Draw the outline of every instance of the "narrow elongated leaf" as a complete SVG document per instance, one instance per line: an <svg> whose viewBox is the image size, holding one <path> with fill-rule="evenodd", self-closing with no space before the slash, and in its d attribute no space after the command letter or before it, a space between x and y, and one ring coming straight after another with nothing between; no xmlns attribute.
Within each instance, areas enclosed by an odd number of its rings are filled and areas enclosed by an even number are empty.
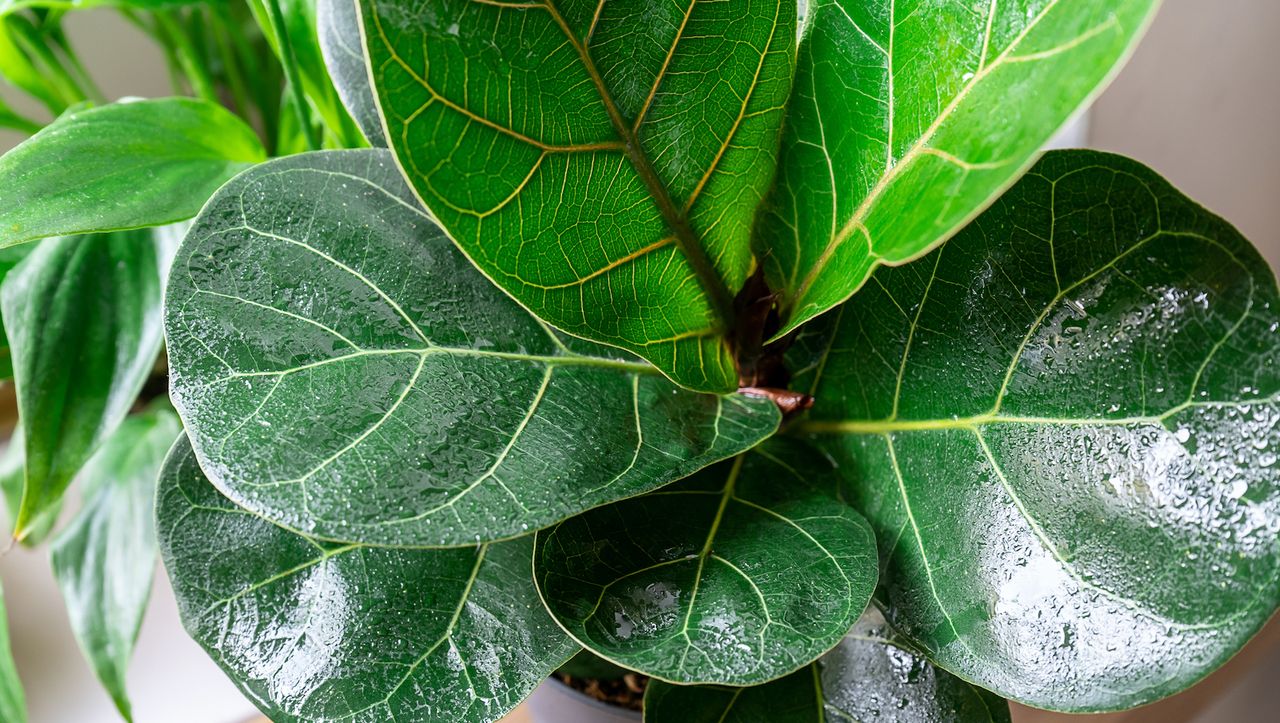
<svg viewBox="0 0 1280 723"><path fill-rule="evenodd" d="M24 9L41 8L60 10L80 10L101 7L114 7L150 11L187 5L200 4L208 0L0 0L0 18L4 15Z"/></svg>
<svg viewBox="0 0 1280 723"><path fill-rule="evenodd" d="M32 247L26 246L20 246L0 249L0 284L8 274L29 252ZM7 335L4 331L3 325L0 323L0 379L7 379L12 378L13 374L12 358Z"/></svg>
<svg viewBox="0 0 1280 723"><path fill-rule="evenodd" d="M907 262L949 237L995 198L1034 160L1037 150L1112 77L1148 23L1159 0L981 0L969 3L910 3L887 0L819 0L814 3L801 49L780 162L779 182L764 223L759 250L772 288L781 292L788 315L780 336L845 300L865 282L877 265Z"/></svg>
<svg viewBox="0 0 1280 723"><path fill-rule="evenodd" d="M804 428L838 459L853 501L870 519L882 544L890 619L944 668L1003 695L1047 708L1086 712L1131 707L1182 690L1224 661L1265 622L1280 601L1280 488L1273 468L1280 445L1279 299L1273 273L1243 237L1138 163L1096 152L1051 153L992 208L938 252L906 267L878 270L875 283L843 307L816 385L817 404Z"/></svg>
<svg viewBox="0 0 1280 723"><path fill-rule="evenodd" d="M828 461L811 448L791 440L778 440L660 491L594 510L538 533L534 562L536 582L549 611L574 638L599 656L662 680L684 683L758 684L791 673L836 645L861 615L877 582L875 542L866 520L833 495L837 476Z"/></svg>
<svg viewBox="0 0 1280 723"><path fill-rule="evenodd" d="M556 335L486 281L419 208L386 150L322 152L273 161L237 177L212 198L183 243L167 293L166 322L174 396L205 470L228 497L274 521L319 537L379 544L449 546L513 537L598 505L646 492L754 445L776 429L780 414L767 400L694 394L677 388L649 366L616 351Z"/></svg>
<svg viewBox="0 0 1280 723"><path fill-rule="evenodd" d="M165 255L149 230L75 237L62 237L43 240L4 280L0 288L0 302L11 347L18 406L25 447L25 475L22 502L16 514L15 535L20 540L45 523L40 519L56 513L62 494L79 469L122 420L152 368L160 346L161 259Z"/></svg>
<svg viewBox="0 0 1280 723"><path fill-rule="evenodd" d="M375 147L387 147L387 142L370 81L360 34L360 17L354 2L349 0L317 0L316 9L319 46L330 78L343 104L367 141Z"/></svg>
<svg viewBox="0 0 1280 723"><path fill-rule="evenodd" d="M21 680L18 676L10 645L6 608L2 589L0 589L0 719L17 723L26 723L27 719L25 696Z"/></svg>
<svg viewBox="0 0 1280 723"><path fill-rule="evenodd" d="M251 700L276 723L343 721L350 723L485 723L501 718L578 649L541 607L530 578L531 538L448 550L409 550L328 544L278 528L228 502L204 477L184 436L169 454L160 483L157 511L161 547L186 628Z"/></svg>
<svg viewBox="0 0 1280 723"><path fill-rule="evenodd" d="M820 723L824 721L893 721L899 723L1010 723L1008 702L935 667L903 641L887 626L878 610L871 608L837 647L807 667L784 678L759 686L739 689L719 686L676 686L652 680L645 693L644 711L646 723Z"/></svg>
<svg viewBox="0 0 1280 723"><path fill-rule="evenodd" d="M229 112L212 103L185 97L117 103L69 112L0 158L0 247L46 237L162 225L194 216L211 193L231 176L266 157L254 131Z"/></svg>
<svg viewBox="0 0 1280 723"><path fill-rule="evenodd" d="M269 11L264 2L279 2L289 45L304 93L326 126L343 146L359 146L360 133L339 97L328 73L322 52L318 28L318 0L249 0L249 7L276 54L284 62L281 46L269 19ZM358 34L348 42L358 43Z"/></svg>
<svg viewBox="0 0 1280 723"><path fill-rule="evenodd" d="M71 524L52 541L52 567L65 600L74 634L89 663L126 720L132 720L129 700L125 690L125 676L151 588L158 550L153 518L156 481L165 456L181 429L177 417L171 410L159 409L128 418L90 461L80 476L84 489L84 504Z"/></svg>
<svg viewBox="0 0 1280 723"><path fill-rule="evenodd" d="M440 223L486 275L540 317L568 333L624 348L647 359L678 383L696 390L722 392L736 388L736 372L724 335L730 322L731 297L743 284L752 266L749 240L757 206L773 176L782 110L790 87L795 37L795 3L781 0L573 3L551 0L476 3L469 0L361 0L363 24L374 87L392 147L411 184Z"/></svg>

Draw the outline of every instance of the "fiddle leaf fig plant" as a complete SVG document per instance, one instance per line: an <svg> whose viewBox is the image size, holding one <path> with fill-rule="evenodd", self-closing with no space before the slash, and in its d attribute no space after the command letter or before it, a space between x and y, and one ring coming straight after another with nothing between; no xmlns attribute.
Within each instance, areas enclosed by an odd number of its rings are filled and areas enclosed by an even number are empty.
<svg viewBox="0 0 1280 723"><path fill-rule="evenodd" d="M0 159L0 308L21 419L0 473L24 545L55 531L66 488L83 484L87 502L55 542L54 562L84 650L126 719L131 711L123 676L158 547L189 633L266 716L284 721L491 723L508 714L548 676L646 680L642 716L651 723L864 720L1009 722L1009 700L1065 712L1105 712L1138 706L1189 688L1242 647L1280 605L1280 297L1273 272L1240 233L1138 163L1108 153L1040 150L1113 77L1155 12L1155 0L986 0L963 4L858 0L641 3L628 0L251 0L246 4L115 3L167 52L176 98L106 103L72 57L51 1L5 9L0 74L61 116ZM19 721L24 698L9 661L0 658L0 708ZM42 123L11 113L10 127L30 133ZM28 71L60 62L46 87Z"/></svg>

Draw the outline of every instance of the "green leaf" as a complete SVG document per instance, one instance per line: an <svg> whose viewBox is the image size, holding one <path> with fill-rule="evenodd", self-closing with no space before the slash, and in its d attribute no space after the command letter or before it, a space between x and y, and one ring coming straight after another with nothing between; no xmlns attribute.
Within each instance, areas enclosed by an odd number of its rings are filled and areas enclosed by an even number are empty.
<svg viewBox="0 0 1280 723"><path fill-rule="evenodd" d="M216 4L223 0L0 0L0 17L15 12L26 9L41 8L66 11L91 9L101 7L113 7L144 11L152 11L170 8L201 4Z"/></svg>
<svg viewBox="0 0 1280 723"><path fill-rule="evenodd" d="M370 81L360 34L360 16L352 0L316 0L316 19L320 48L330 77L341 101L367 141L375 147L387 147L387 142Z"/></svg>
<svg viewBox="0 0 1280 723"><path fill-rule="evenodd" d="M1274 466L1280 447L1280 317L1276 281L1266 264L1240 234L1136 162L1106 154L1080 151L1050 154L980 218L941 249L909 266L877 271L875 282L842 307L824 364L801 377L817 387L811 419L801 427L839 461L851 502L868 516L882 544L890 620L944 668L1000 694L1038 707L1074 711L1100 711L1136 706L1185 689L1223 662L1259 629L1280 603L1280 491Z"/></svg>
<svg viewBox="0 0 1280 723"><path fill-rule="evenodd" d="M595 506L652 490L750 447L776 430L780 416L772 402L747 397L702 395L678 389L650 367L616 351L556 335L486 281L417 205L386 150L311 153L274 161L240 175L212 198L185 239L167 292L166 323L173 399L186 422L203 467L228 497L278 523L321 538L391 545L452 546L517 536Z"/></svg>
<svg viewBox="0 0 1280 723"><path fill-rule="evenodd" d="M17 264L24 259L31 250L32 246L18 246L16 247L0 248L0 283ZM0 379L10 379L13 375L12 357L7 334L0 323Z"/></svg>
<svg viewBox="0 0 1280 723"><path fill-rule="evenodd" d="M530 580L531 538L446 550L411 550L328 544L278 528L228 502L204 477L184 436L169 454L161 479L157 507L160 543L185 626L245 694L276 723L303 721L480 723L498 720L578 649L544 612Z"/></svg>
<svg viewBox="0 0 1280 723"><path fill-rule="evenodd" d="M645 720L649 723L770 723L889 720L940 723L1010 723L1009 706L1003 699L934 667L887 626L878 610L871 607L841 644L813 664L780 680L749 688L732 688L717 686L676 686L652 680L645 693Z"/></svg>
<svg viewBox="0 0 1280 723"><path fill-rule="evenodd" d="M17 672L11 649L3 590L0 588L0 719L13 723L24 723L28 720L22 683Z"/></svg>
<svg viewBox="0 0 1280 723"><path fill-rule="evenodd" d="M374 87L392 148L416 191L450 235L487 276L541 318L569 333L623 348L645 358L678 383L700 391L727 392L737 387L737 375L725 335L731 324L732 295L742 287L753 265L749 242L757 207L773 177L782 111L790 86L795 38L796 3L771 0L661 3L474 2L470 0L365 0L360 2Z"/></svg>
<svg viewBox="0 0 1280 723"><path fill-rule="evenodd" d="M318 7L320 0L265 0L279 2L288 41L305 95L325 124L343 145L359 145L361 133L345 108L327 71L318 30ZM284 61L280 45L269 19L269 10L263 0L249 0L249 7L276 55ZM358 43L358 34L353 42Z"/></svg>
<svg viewBox="0 0 1280 723"><path fill-rule="evenodd" d="M85 503L73 521L54 540L52 546L52 568L65 600L73 631L90 665L126 720L132 720L130 704L125 689L125 675L150 592L157 553L153 512L156 481L165 456L181 429L174 412L161 408L126 419L81 472Z"/></svg>
<svg viewBox="0 0 1280 723"><path fill-rule="evenodd" d="M117 103L68 113L0 158L0 248L45 237L162 225L194 216L215 188L240 171L266 158L255 134L248 126L222 107L196 99L172 98Z"/></svg>
<svg viewBox="0 0 1280 723"><path fill-rule="evenodd" d="M0 305L11 345L18 407L25 445L25 483L13 534L21 540L43 524L40 518L56 514L61 496L79 469L122 420L152 368L161 343L160 305L162 249L149 230L75 237L45 239L6 277L0 287Z"/></svg>
<svg viewBox="0 0 1280 723"><path fill-rule="evenodd" d="M771 287L780 293L786 320L779 336L839 304L860 288L879 264L896 265L916 258L964 226L1032 163L1039 148L1114 75L1151 19L1159 0L980 0L970 3L869 3L856 0L817 0L801 44L795 86L782 145L778 185L761 226L759 252Z"/></svg>
<svg viewBox="0 0 1280 723"><path fill-rule="evenodd" d="M538 533L534 559L535 579L548 610L577 641L600 657L656 678L679 683L759 684L796 671L836 645L861 615L877 582L875 542L866 520L832 494L838 477L828 461L814 450L793 440L777 440L663 490L590 511Z"/></svg>

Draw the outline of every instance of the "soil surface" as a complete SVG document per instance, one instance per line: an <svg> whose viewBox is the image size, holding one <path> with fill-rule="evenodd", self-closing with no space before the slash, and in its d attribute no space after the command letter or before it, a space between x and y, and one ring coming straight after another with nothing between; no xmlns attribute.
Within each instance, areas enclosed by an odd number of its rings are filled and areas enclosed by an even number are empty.
<svg viewBox="0 0 1280 723"><path fill-rule="evenodd" d="M554 676L565 684L601 702L630 710L638 711L642 709L643 696L649 680L647 676L629 672L620 678L612 679L601 679L576 677L557 672Z"/></svg>

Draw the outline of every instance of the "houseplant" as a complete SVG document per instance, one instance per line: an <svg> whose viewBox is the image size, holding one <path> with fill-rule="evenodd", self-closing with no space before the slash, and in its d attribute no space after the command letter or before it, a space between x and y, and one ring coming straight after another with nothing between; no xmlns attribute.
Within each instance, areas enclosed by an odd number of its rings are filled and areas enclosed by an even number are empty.
<svg viewBox="0 0 1280 723"><path fill-rule="evenodd" d="M24 432L16 537L40 538L76 470L109 490L156 485L157 539L191 634L272 720L497 720L580 649L647 676L646 720L1009 719L1004 698L1075 713L1130 708L1185 689L1232 655L1277 608L1277 290L1273 273L1237 231L1137 163L1105 153L1037 149L1114 74L1156 9L1153 0L1034 0L927 6L851 0L796 6L748 0L680 5L452 0L266 3L153 12L178 29L161 36L202 101L169 99L73 109L0 160L0 244L19 250L0 290ZM97 537L62 555L64 578L121 581L101 570L138 554L113 541L138 527L123 491L80 514ZM127 714L119 679L138 614L70 594L86 650ZM171 400L186 427L164 460L126 434L174 435L162 405L121 424L158 348L162 314ZM217 104L250 75L276 93L240 92L257 133ZM204 14L226 31L229 63L205 62ZM27 61L60 44L52 31L18 46ZM62 12L24 3L18 11L37 30ZM172 224L195 216L169 264ZM231 73L239 56L279 70Z"/></svg>

